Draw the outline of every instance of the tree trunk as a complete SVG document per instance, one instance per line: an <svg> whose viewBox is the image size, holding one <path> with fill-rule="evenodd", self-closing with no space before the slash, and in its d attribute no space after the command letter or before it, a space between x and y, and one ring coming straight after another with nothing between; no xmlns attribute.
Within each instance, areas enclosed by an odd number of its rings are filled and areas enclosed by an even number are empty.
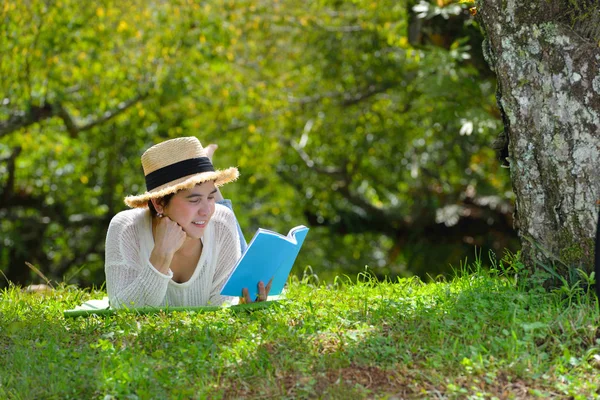
<svg viewBox="0 0 600 400"><path fill-rule="evenodd" d="M479 0L477 15L487 35L484 47L488 61L498 77L498 104L503 114L513 189L516 195L515 219L522 245L522 260L531 268L541 264L551 267L564 277L574 276L575 268L581 268L589 274L594 269L594 240L600 194L600 9L596 0Z"/></svg>

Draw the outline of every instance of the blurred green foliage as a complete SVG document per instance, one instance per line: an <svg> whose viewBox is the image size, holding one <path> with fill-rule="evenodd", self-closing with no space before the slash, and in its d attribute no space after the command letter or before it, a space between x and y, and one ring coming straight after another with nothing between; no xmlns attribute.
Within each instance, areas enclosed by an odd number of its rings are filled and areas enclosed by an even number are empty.
<svg viewBox="0 0 600 400"><path fill-rule="evenodd" d="M11 280L24 283L32 278L23 261L31 262L50 278L86 284L102 284L104 239L111 216L124 208L123 196L145 191L139 157L146 148L167 138L194 134L205 144L217 142L216 167L239 166L242 178L224 188L224 195L231 198L248 240L259 226L285 233L293 226L304 223L313 228L295 267L298 274L309 264L320 277L359 271L367 264L379 275L439 274L473 254L473 246L499 251L517 245L511 223L511 195L507 171L501 169L489 144L502 128L495 105L495 84L481 56L479 30L464 6L438 0L432 3L408 1L325 0L305 3L286 0L146 1L17 0L0 6L0 268Z"/></svg>

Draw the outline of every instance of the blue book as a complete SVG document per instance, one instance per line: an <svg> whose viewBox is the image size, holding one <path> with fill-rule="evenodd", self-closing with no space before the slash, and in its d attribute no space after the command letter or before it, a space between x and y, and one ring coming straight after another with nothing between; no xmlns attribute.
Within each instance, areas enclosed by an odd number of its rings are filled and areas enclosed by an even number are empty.
<svg viewBox="0 0 600 400"><path fill-rule="evenodd" d="M304 226L298 226L291 229L286 237L276 232L260 228L256 233L225 284L220 295L231 296L242 296L242 289L247 287L251 299L258 297L258 282L262 280L265 285L273 278L269 296L281 294L290 272L304 241L309 229Z"/></svg>

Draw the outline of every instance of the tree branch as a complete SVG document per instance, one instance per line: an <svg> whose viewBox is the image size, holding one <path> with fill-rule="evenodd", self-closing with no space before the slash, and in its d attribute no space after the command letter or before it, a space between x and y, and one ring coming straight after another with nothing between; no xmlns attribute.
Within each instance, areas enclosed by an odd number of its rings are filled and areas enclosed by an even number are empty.
<svg viewBox="0 0 600 400"><path fill-rule="evenodd" d="M1 199L2 203L6 202L12 194L14 190L15 165L15 161L21 152L23 147L18 146L14 148L13 147L13 151L9 157L0 161L7 161L8 179L4 188Z"/></svg>
<svg viewBox="0 0 600 400"><path fill-rule="evenodd" d="M111 215L107 214L100 216L79 214L69 215L67 214L62 204L56 203L49 205L45 203L44 195L39 195L33 194L27 189L21 189L15 190L14 186L16 165L16 159L20 154L23 148L16 146L10 156L0 160L7 162L8 179L0 192L0 210L8 210L12 208L16 208L33 209L39 211L40 217L48 217L52 220L59 223L71 226L82 226L91 225L102 221L108 223Z"/></svg>
<svg viewBox="0 0 600 400"><path fill-rule="evenodd" d="M340 104L343 106L350 106L356 104L377 94L384 93L393 86L390 84L380 86L372 85L352 93L346 92L327 92L311 96L299 97L287 96L290 103L308 104L317 102L325 98L336 99L341 98Z"/></svg>
<svg viewBox="0 0 600 400"><path fill-rule="evenodd" d="M62 119L68 132L72 137L76 137L79 133L105 123L119 115L135 104L143 100L148 96L148 92L143 92L128 100L119 104L115 109L106 112L100 117L94 120L84 124L78 125L65 108L63 104L59 103L55 104L47 103L42 106L30 106L30 109L26 112L19 111L14 113L5 121L0 121L0 138L18 130L54 117L58 117Z"/></svg>
<svg viewBox="0 0 600 400"><path fill-rule="evenodd" d="M144 92L139 94L131 99L121 103L114 109L106 112L99 118L95 120L83 125L78 128L78 132L85 131L102 124L105 123L121 114L127 110L127 109L148 97L149 92Z"/></svg>
<svg viewBox="0 0 600 400"><path fill-rule="evenodd" d="M346 180L347 176L343 172L341 168L333 166L322 166L314 162L308 154L304 150L300 143L287 139L283 139L284 142L286 142L297 152L308 168L318 173L327 175L341 179Z"/></svg>
<svg viewBox="0 0 600 400"><path fill-rule="evenodd" d="M342 168L318 166L302 148L309 138L303 136L298 143L290 141L291 145L299 154L309 169L319 174L333 176L341 180L336 192L349 203L336 203L334 206L337 216L335 220L325 220L309 209L305 209L305 215L311 225L326 226L334 232L341 234L347 234L371 232L382 233L399 240L407 240L417 233L431 241L462 241L464 237L471 237L485 234L491 230L505 236L514 234L512 214L513 208L510 203L497 197L467 197L458 203L439 210L441 217L436 219L436 210L428 211L424 209L412 216L402 214L399 207L379 207L351 188L352 174ZM279 172L287 182L293 185L299 192L303 192L303 186L293 177L283 172Z"/></svg>
<svg viewBox="0 0 600 400"><path fill-rule="evenodd" d="M20 129L45 120L54 117L54 110L49 104L45 104L43 107L31 106L28 111L24 111L16 112L9 117L7 121L0 121L0 137L2 137Z"/></svg>
<svg viewBox="0 0 600 400"><path fill-rule="evenodd" d="M337 210L337 217L334 221L320 218L311 210L305 210L304 214L311 226L326 226L331 232L343 235L349 234L374 233L383 233L397 240L408 240L412 237L420 237L429 242L434 243L463 241L463 237L472 237L486 234L490 231L504 235L517 235L512 226L511 213L502 208L492 208L488 205L460 204L465 212L460 213L455 223L450 225L436 222L432 215L424 213L410 220L396 213L386 213L386 218L374 218L370 213L362 215L350 210Z"/></svg>

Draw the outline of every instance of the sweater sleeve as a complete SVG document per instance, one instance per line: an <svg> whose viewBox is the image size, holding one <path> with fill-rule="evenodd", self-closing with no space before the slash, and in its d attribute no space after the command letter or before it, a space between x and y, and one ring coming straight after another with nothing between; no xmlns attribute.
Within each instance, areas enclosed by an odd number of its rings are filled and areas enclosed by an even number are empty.
<svg viewBox="0 0 600 400"><path fill-rule="evenodd" d="M143 259L141 255L141 240L140 233L135 224L135 215L127 211L118 214L113 218L109 226L106 241L105 268L107 293L112 308L153 306L158 307L164 303L169 282L172 277L172 271L167 275L160 272L150 263L149 259Z"/></svg>
<svg viewBox="0 0 600 400"><path fill-rule="evenodd" d="M220 291L233 270L237 262L241 256L240 245L236 224L237 224L235 216L230 209L224 207L220 207L215 212L217 218L215 218L215 236L217 253L216 258L216 264L209 303L215 305L219 305L225 302L234 302L238 298L227 296L221 296Z"/></svg>

